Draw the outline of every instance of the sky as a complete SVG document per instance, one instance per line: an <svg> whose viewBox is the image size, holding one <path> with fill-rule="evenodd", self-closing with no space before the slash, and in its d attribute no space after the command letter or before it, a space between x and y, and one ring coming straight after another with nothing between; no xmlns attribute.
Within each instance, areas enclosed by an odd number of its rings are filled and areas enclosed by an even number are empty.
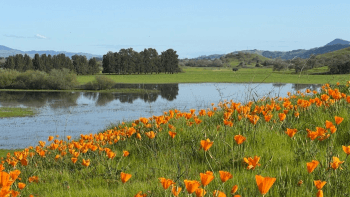
<svg viewBox="0 0 350 197"><path fill-rule="evenodd" d="M170 48L175 50L180 58L193 58L201 55L220 54L226 54L234 51L254 49L276 51L287 51L299 49L308 49L323 46L335 39L339 38L350 41L350 0L331 1L327 0L296 0L292 1L270 0L263 1L259 0L244 1L228 0L179 0L175 1L153 0L130 0L126 1L114 0L102 0L98 1L84 0L62 0L58 1L36 0L31 1L23 0L0 0L1 9L0 14L0 45L24 51L37 50L48 50L89 53L99 55L105 54L109 51L116 52L123 48L131 48L139 52L146 48L154 48L160 53Z"/></svg>

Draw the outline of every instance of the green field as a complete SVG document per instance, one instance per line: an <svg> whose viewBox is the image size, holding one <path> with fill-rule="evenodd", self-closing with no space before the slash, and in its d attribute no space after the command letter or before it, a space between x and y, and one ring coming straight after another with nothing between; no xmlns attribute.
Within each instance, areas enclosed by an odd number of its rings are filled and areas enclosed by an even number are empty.
<svg viewBox="0 0 350 197"><path fill-rule="evenodd" d="M292 71L273 71L272 68L240 68L237 72L233 72L230 68L207 68L185 67L183 69L184 73L172 74L163 74L119 75L105 75L117 83L141 83L149 84L156 83L160 84L165 83L208 83L212 82L235 83L248 83L252 82L259 83L287 83L310 84L323 84L327 83L334 84L337 82L344 83L350 79L350 74L336 75L311 75L311 73L323 72L328 68L324 67L311 70L304 74L296 74ZM78 76L78 80L81 85L94 80L95 75L87 75L85 76Z"/></svg>
<svg viewBox="0 0 350 197"><path fill-rule="evenodd" d="M35 115L35 111L34 110L29 108L11 107L0 107L0 118L16 117L20 117L31 116Z"/></svg>

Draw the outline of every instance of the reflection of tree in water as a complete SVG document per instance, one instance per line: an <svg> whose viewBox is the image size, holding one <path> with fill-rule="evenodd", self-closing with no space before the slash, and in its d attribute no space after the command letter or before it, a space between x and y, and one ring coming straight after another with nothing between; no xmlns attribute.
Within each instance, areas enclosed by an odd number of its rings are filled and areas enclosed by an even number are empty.
<svg viewBox="0 0 350 197"><path fill-rule="evenodd" d="M178 94L178 84L118 84L114 87L117 88L128 88L150 90L159 90L159 93L106 93L102 93L98 94L98 97L96 105L105 105L110 102L114 100L118 100L122 103L133 103L136 99L141 99L145 102L155 102L160 94L162 98L166 99L170 101L174 100Z"/></svg>
<svg viewBox="0 0 350 197"><path fill-rule="evenodd" d="M96 92L85 92L84 91L83 96L91 100L95 100L98 99L98 93Z"/></svg>
<svg viewBox="0 0 350 197"><path fill-rule="evenodd" d="M76 102L78 98L80 95L80 93L60 92L0 92L0 102L2 106L16 106L23 105L27 107L34 107L39 108L45 106L47 103L53 108L68 107L77 105Z"/></svg>
<svg viewBox="0 0 350 197"><path fill-rule="evenodd" d="M275 87L282 87L288 84L282 83L273 83L272 86Z"/></svg>
<svg viewBox="0 0 350 197"><path fill-rule="evenodd" d="M297 91L299 90L306 89L315 90L319 89L322 85L318 84L293 84L292 86L293 90Z"/></svg>

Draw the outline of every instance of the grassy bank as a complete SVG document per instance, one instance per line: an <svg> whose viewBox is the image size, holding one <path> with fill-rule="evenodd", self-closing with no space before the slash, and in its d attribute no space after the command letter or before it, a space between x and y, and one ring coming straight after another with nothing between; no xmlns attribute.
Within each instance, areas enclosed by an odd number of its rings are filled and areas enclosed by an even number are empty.
<svg viewBox="0 0 350 197"><path fill-rule="evenodd" d="M262 83L287 83L310 84L323 84L327 83L334 84L337 82L344 82L350 80L350 74L338 75L311 75L311 73L323 71L325 68L319 68L316 70L309 70L308 73L302 74L295 74L291 71L283 72L272 71L272 68L241 68L238 72L234 72L229 68L191 68L184 68L184 73L172 74L134 75L105 75L117 83L161 83L200 83L204 82L247 83L251 82ZM84 84L88 82L93 81L95 76L91 75L87 75L85 76L78 76L78 81L80 84Z"/></svg>
<svg viewBox="0 0 350 197"><path fill-rule="evenodd" d="M141 93L139 94L148 93L156 93L160 91L158 90L151 90L143 89L125 88L121 88L119 89L98 90L85 90L81 89L67 90L41 90L23 89L0 89L0 91L4 91L7 92L11 91L18 92L56 92L91 92L110 93Z"/></svg>
<svg viewBox="0 0 350 197"><path fill-rule="evenodd" d="M29 108L11 107L0 107L0 118L16 117L20 117L31 116L35 115L35 111L34 110Z"/></svg>
<svg viewBox="0 0 350 197"><path fill-rule="evenodd" d="M350 175L348 152L350 141L350 97L345 87L343 95L336 89L324 86L322 93L308 91L284 98L268 99L244 105L232 101L218 104L209 109L198 111L182 112L175 110L165 112L163 116L144 118L118 125L101 133L81 135L80 139L62 139L58 136L52 136L45 142L39 142L38 146L15 152L4 160L5 172L20 170L20 180L16 180L10 187L25 196L32 194L36 196L135 196L139 191L149 196L173 196L171 189L182 188L178 196L192 196L188 182L194 180L192 188L201 187L208 193L204 196L211 196L216 189L229 196L234 185L238 186L236 193L242 196L262 196L265 192L267 196L316 196L317 190L322 190L325 196L349 196L348 176ZM256 182L257 175L272 178L271 189L264 190ZM326 182L322 189L315 186L317 180ZM20 181L27 186L23 190L18 189ZM124 173L132 175L127 181ZM166 189L166 181L173 185ZM220 175L226 172L226 176Z"/></svg>

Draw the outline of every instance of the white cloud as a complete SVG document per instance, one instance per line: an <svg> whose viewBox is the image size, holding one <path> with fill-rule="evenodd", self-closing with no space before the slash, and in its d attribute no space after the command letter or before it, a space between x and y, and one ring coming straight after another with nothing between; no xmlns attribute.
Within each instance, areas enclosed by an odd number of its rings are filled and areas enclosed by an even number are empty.
<svg viewBox="0 0 350 197"><path fill-rule="evenodd" d="M46 39L48 38L44 36L39 34L36 34L36 38L42 39Z"/></svg>

